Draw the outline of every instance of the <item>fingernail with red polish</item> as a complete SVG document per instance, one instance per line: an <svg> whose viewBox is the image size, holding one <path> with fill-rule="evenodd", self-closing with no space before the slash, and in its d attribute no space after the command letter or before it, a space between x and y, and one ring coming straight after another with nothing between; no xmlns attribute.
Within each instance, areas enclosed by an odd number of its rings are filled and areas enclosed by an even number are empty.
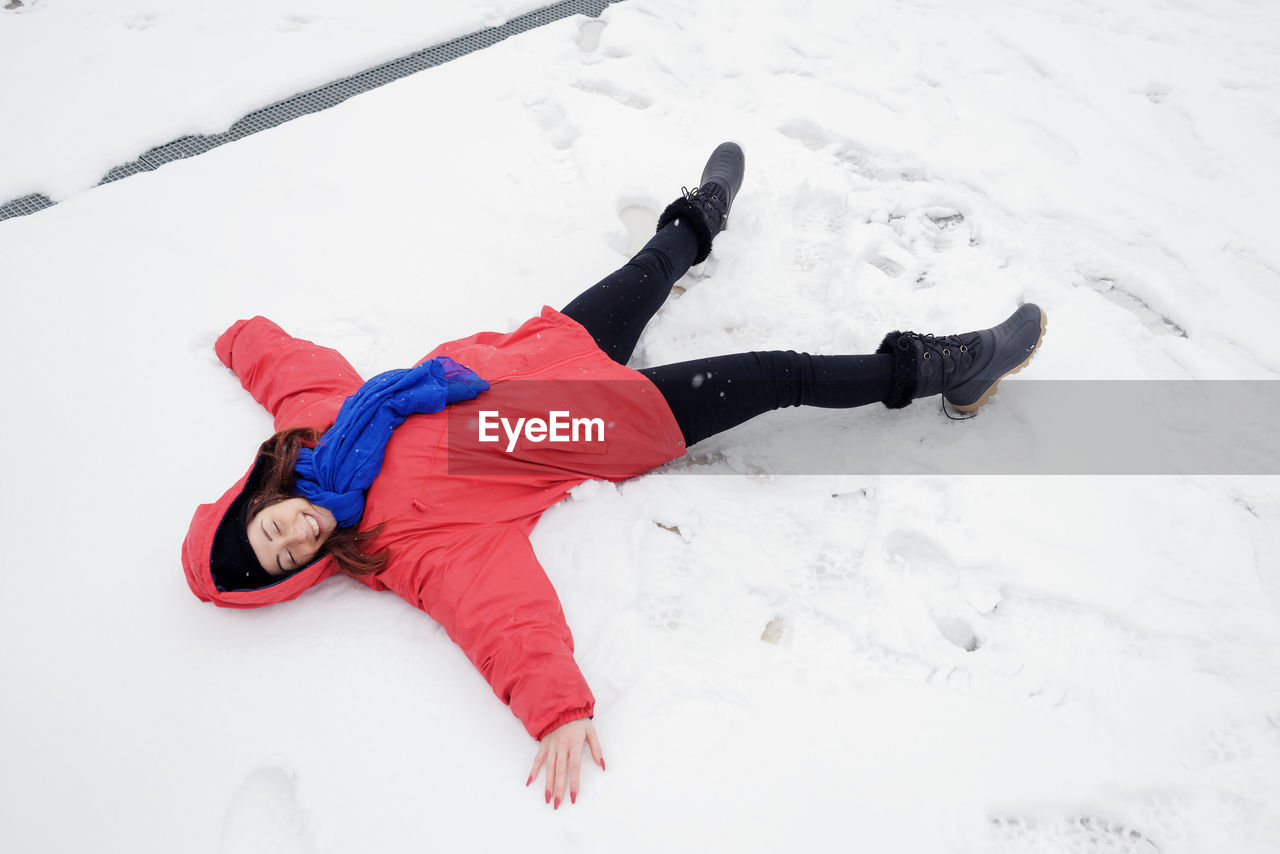
<svg viewBox="0 0 1280 854"><path fill-rule="evenodd" d="M576 803L576 792L571 792L571 803L577 804Z"/></svg>
<svg viewBox="0 0 1280 854"><path fill-rule="evenodd" d="M551 796L550 792L546 792L546 803L551 803Z"/></svg>
<svg viewBox="0 0 1280 854"><path fill-rule="evenodd" d="M553 809L558 810L558 808L561 802L561 800L558 796L553 807Z"/></svg>
<svg viewBox="0 0 1280 854"><path fill-rule="evenodd" d="M533 778L531 775L526 782L526 786L529 786L532 782Z"/></svg>
<svg viewBox="0 0 1280 854"><path fill-rule="evenodd" d="M606 770L605 763L605 761L602 756L601 761L601 765L602 771Z"/></svg>

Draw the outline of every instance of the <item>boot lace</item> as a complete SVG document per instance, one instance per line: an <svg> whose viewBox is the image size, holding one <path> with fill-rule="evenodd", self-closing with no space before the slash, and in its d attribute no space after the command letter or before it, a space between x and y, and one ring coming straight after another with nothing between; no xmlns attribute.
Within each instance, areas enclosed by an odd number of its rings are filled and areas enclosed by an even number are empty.
<svg viewBox="0 0 1280 854"><path fill-rule="evenodd" d="M701 207L709 214L713 213L718 218L718 222L722 224L727 217L727 199L715 192L716 184L709 183L698 188L691 190L687 186L682 186L681 191L685 199Z"/></svg>
<svg viewBox="0 0 1280 854"><path fill-rule="evenodd" d="M909 340L918 340L923 346L922 358L926 360L933 358L939 359L938 370L942 371L942 385L939 397L941 410L949 420L967 420L976 416L976 412L965 415L953 415L948 409L945 395L949 390L946 363L950 359L957 369L950 372L953 378L957 373L963 358L971 358L968 346L962 342L958 335L937 336L932 334L908 333L899 339L898 348L905 350L909 348Z"/></svg>
<svg viewBox="0 0 1280 854"><path fill-rule="evenodd" d="M692 201L702 198L719 199L717 195L703 192L704 188L714 186L710 184L691 190L686 186L682 186L681 191L685 199Z"/></svg>

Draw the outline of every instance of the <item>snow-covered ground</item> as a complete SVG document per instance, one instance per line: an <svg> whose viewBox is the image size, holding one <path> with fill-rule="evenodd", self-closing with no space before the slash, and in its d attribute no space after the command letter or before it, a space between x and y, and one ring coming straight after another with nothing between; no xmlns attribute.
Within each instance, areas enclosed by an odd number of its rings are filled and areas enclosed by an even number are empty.
<svg viewBox="0 0 1280 854"><path fill-rule="evenodd" d="M1 198L44 189L62 204L0 225L5 412L0 480L0 851L247 852L830 850L940 852L1272 852L1280 832L1280 486L1273 476L869 476L856 468L869 446L946 446L961 431L1015 431L1021 379L1275 379L1280 372L1280 169L1280 9L1259 2L625 0L596 20L565 20L197 158L95 189L101 171L181 132L219 130L249 108L530 8L530 3L206 4L41 1L0 15ZM436 625L402 601L338 578L283 606L238 613L201 604L187 590L177 554L192 511L238 476L271 423L211 353L218 332L253 313L344 352L365 375L410 363L440 340L514 325L546 303L557 307L622 262L717 141L742 143L749 169L729 230L646 331L636 365L754 347L865 353L891 328L946 332L982 327L1031 299L1051 317L1043 352L970 423L950 423L928 402L904 410L775 414L708 442L691 457L624 485L588 484L543 517L534 544L562 598L597 706L608 771L588 767L578 804L553 812L524 783L536 746ZM830 451L830 475L772 476L788 427ZM168 77L181 103L135 82Z"/></svg>
<svg viewBox="0 0 1280 854"><path fill-rule="evenodd" d="M305 0L271 0L241 4L181 0L22 0L22 5L0 15L0 98L6 120L0 143L0 203L38 191L57 201L98 183L112 167L129 162L148 149L187 135L219 133L248 112L339 78L476 30L497 25L546 4L537 0L431 0Z"/></svg>

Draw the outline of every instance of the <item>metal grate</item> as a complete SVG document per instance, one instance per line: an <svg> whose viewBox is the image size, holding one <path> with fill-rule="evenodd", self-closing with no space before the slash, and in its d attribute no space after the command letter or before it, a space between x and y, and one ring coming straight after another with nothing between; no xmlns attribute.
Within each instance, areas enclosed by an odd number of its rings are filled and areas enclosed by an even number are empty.
<svg viewBox="0 0 1280 854"><path fill-rule="evenodd" d="M466 35L386 63L278 102L248 114L233 124L229 130L220 134L183 137L147 151L136 160L112 168L98 184L106 184L141 172L152 171L165 163L197 155L219 146L274 127L301 116L327 109L352 97L428 68L433 67L495 44L509 37L576 14L597 17L606 7L619 0L568 0L516 17L500 26ZM55 204L47 197L38 193L0 204L0 221L33 213Z"/></svg>
<svg viewBox="0 0 1280 854"><path fill-rule="evenodd" d="M31 214L51 206L55 203L43 194L33 194L16 199L0 205L0 220Z"/></svg>

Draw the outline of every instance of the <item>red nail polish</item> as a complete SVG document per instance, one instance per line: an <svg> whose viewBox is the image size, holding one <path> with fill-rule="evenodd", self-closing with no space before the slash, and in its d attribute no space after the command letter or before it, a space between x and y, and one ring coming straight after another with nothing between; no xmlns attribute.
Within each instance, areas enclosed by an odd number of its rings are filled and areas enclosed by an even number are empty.
<svg viewBox="0 0 1280 854"><path fill-rule="evenodd" d="M602 756L601 761L601 765L602 771L606 770L605 765L605 761Z"/></svg>
<svg viewBox="0 0 1280 854"><path fill-rule="evenodd" d="M577 804L576 803L576 792L571 792L571 803Z"/></svg>
<svg viewBox="0 0 1280 854"><path fill-rule="evenodd" d="M553 810L558 810L558 808L561 802L561 800L558 796L553 807Z"/></svg>
<svg viewBox="0 0 1280 854"><path fill-rule="evenodd" d="M529 786L532 782L533 778L531 775L526 782L526 786Z"/></svg>
<svg viewBox="0 0 1280 854"><path fill-rule="evenodd" d="M550 804L551 802L551 793L547 791L546 796L546 803Z"/></svg>

